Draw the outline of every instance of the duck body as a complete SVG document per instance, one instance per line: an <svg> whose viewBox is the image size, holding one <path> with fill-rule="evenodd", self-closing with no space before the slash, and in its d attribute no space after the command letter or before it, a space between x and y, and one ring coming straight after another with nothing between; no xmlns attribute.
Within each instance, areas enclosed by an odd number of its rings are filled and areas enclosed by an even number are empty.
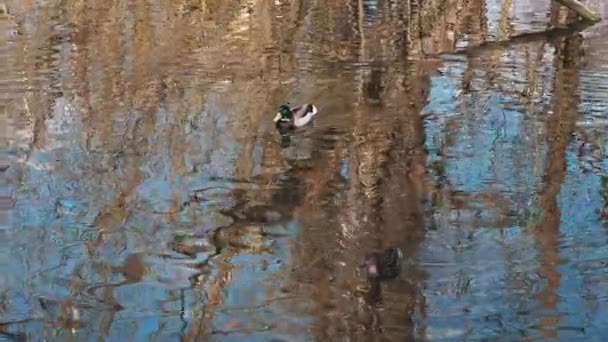
<svg viewBox="0 0 608 342"><path fill-rule="evenodd" d="M274 119L276 129L280 131L291 131L299 127L305 126L311 122L313 118L318 112L317 108L312 104L304 104L298 107L291 108L286 105L282 105Z"/></svg>
<svg viewBox="0 0 608 342"><path fill-rule="evenodd" d="M368 278L375 280L386 280L395 278L400 274L401 262L403 255L399 248L389 248L381 252L376 252L368 253L365 257L364 265L367 271Z"/></svg>

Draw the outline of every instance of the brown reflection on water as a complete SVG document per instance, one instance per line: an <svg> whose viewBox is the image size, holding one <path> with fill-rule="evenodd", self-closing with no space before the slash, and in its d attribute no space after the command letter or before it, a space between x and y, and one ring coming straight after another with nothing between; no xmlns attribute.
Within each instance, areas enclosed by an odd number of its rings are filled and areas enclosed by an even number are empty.
<svg viewBox="0 0 608 342"><path fill-rule="evenodd" d="M471 47L478 46L486 40L487 34L487 25L485 13L485 1L479 0L469 2L469 6L467 8L467 17L470 19L464 22L468 24L462 31L468 35L467 45ZM462 82L462 88L464 93L469 93L471 89L471 83L474 77L474 71L479 65L477 58L471 58L467 60L467 67Z"/></svg>
<svg viewBox="0 0 608 342"><path fill-rule="evenodd" d="M557 268L562 263L559 248L560 226L561 211L557 203L557 197L561 190L566 173L566 150L574 131L578 112L579 97L576 95L579 84L578 69L580 65L582 37L579 33L566 38L554 41L555 47L555 57L554 61L555 75L553 83L554 102L553 113L547 118L547 150L546 165L541 188L538 195L538 205L542 212L542 219L535 231L535 237L539 246L542 261L538 270L540 275L546 279L546 286L538 295L539 301L547 313L539 319L538 326L542 331L545 338L556 338L559 324L561 319L558 308L558 296L555 292L560 285L562 276ZM560 14L551 16L559 21ZM552 12L561 11L553 7Z"/></svg>
<svg viewBox="0 0 608 342"><path fill-rule="evenodd" d="M321 341L338 336L348 336L352 338L372 338L380 334L386 338L413 338L414 332L411 322L413 315L423 311L419 290L421 278L414 272L408 272L407 276L392 284L371 289L362 279L356 269L366 251L395 246L401 247L409 257L414 256L423 235L423 201L427 198L425 174L426 158L422 120L418 113L424 105L429 89L430 76L437 64L424 62L385 65L381 60L387 57L377 52L394 46L382 46L380 37L390 32L391 22L379 22L370 25L359 0L356 10L348 14L356 24L357 36L351 36L353 46L359 46L359 60L369 66L361 69L357 75L361 81L354 84L357 105L349 111L353 123L352 140L348 142L348 150L342 150L342 144L337 144L332 156L348 156L348 180L345 188L333 203L329 193L319 199L319 204L313 203L311 210L330 202L330 210L338 210L337 218L325 217L331 220L329 230L305 229L293 252L301 262L296 268L293 287L296 292L309 293L314 302L314 311L319 323L314 326L315 337ZM316 193L330 183L324 180L336 173L338 159L331 158L319 160L317 168L321 167L326 172L300 171L299 174L316 180L320 186L313 185L309 193ZM431 46L426 49L449 50L454 42L448 41L446 46ZM308 217L320 216L313 211L307 212L305 203L299 212ZM343 86L351 83L340 80Z"/></svg>

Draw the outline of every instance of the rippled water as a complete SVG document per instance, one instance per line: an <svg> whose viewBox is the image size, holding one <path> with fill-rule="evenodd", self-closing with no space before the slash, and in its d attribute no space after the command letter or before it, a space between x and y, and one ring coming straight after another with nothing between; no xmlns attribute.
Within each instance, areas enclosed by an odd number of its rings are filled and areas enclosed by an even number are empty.
<svg viewBox="0 0 608 342"><path fill-rule="evenodd" d="M271 341L314 340L608 340L608 52L607 23L535 34L564 24L569 18L546 1L515 0L429 1L352 0L166 1L136 0L21 0L8 2L0 22L0 111L3 115L2 190L0 204L0 340L250 340ZM391 246L401 247L405 256L402 275L373 291L358 267L366 253ZM279 104L289 101L292 105L312 100L321 110L311 127L281 138L271 122ZM599 0L586 1L608 19L608 6Z"/></svg>

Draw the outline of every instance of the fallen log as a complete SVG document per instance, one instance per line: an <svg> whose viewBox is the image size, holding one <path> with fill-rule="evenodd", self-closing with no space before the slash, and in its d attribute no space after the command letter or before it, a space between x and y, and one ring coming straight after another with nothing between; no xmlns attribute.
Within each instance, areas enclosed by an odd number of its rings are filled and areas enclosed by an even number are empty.
<svg viewBox="0 0 608 342"><path fill-rule="evenodd" d="M577 0L554 0L562 5L568 8L576 13L585 20L595 22L601 21L601 18L599 14L587 8L587 7Z"/></svg>

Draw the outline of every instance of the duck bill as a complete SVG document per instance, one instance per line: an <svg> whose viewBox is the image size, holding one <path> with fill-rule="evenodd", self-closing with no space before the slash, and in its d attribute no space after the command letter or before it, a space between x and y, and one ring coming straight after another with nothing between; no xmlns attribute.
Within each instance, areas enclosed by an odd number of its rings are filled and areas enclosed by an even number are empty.
<svg viewBox="0 0 608 342"><path fill-rule="evenodd" d="M282 116L281 113L277 113L277 114L274 119L274 122L276 122L280 120Z"/></svg>

